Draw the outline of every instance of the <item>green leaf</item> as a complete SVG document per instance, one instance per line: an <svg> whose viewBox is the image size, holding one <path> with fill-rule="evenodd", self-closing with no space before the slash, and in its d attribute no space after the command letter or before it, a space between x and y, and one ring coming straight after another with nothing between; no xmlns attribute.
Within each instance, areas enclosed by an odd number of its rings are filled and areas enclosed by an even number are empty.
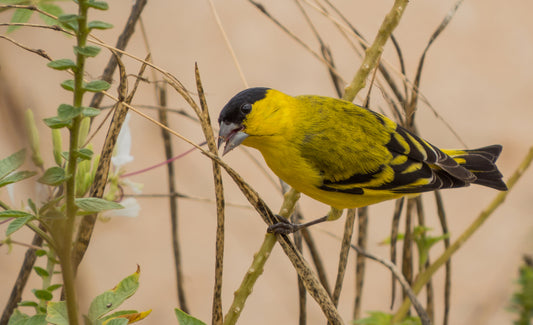
<svg viewBox="0 0 533 325"><path fill-rule="evenodd" d="M24 211L12 210L6 210L0 212L0 218L16 218L33 217L33 215L29 213Z"/></svg>
<svg viewBox="0 0 533 325"><path fill-rule="evenodd" d="M23 301L19 303L18 302L18 306L27 307L37 307L38 305L39 304L33 301Z"/></svg>
<svg viewBox="0 0 533 325"><path fill-rule="evenodd" d="M75 14L65 14L58 16L58 18L59 22L65 24L75 22L79 21L78 20L79 16Z"/></svg>
<svg viewBox="0 0 533 325"><path fill-rule="evenodd" d="M95 9L102 10L108 10L108 6L109 7L107 3L103 1L88 1L87 4L90 8L91 7Z"/></svg>
<svg viewBox="0 0 533 325"><path fill-rule="evenodd" d="M24 163L25 157L25 149L23 149L1 160L0 161L0 179L4 178L4 177L18 168Z"/></svg>
<svg viewBox="0 0 533 325"><path fill-rule="evenodd" d="M68 178L64 169L60 167L55 166L46 170L44 174L37 181L40 183L47 185L55 186L59 185L67 180Z"/></svg>
<svg viewBox="0 0 533 325"><path fill-rule="evenodd" d="M6 230L6 236L9 236L21 228L26 224L33 219L35 219L33 215L25 217L17 218L16 218L12 221L11 221Z"/></svg>
<svg viewBox="0 0 533 325"><path fill-rule="evenodd" d="M88 57L95 57L100 52L101 48L94 46L92 46L88 45L88 46L81 47L77 46L74 46L74 52L75 54L79 54Z"/></svg>
<svg viewBox="0 0 533 325"><path fill-rule="evenodd" d="M60 301L58 302L48 302L47 304L46 321L52 324L59 325L69 325L68 314L67 309L65 301Z"/></svg>
<svg viewBox="0 0 533 325"><path fill-rule="evenodd" d="M48 277L49 275L48 271L45 269L38 266L34 266L33 268L37 274L41 277Z"/></svg>
<svg viewBox="0 0 533 325"><path fill-rule="evenodd" d="M51 285L45 289L48 290L46 291L52 292L62 287L64 285L60 284L53 284L55 285Z"/></svg>
<svg viewBox="0 0 533 325"><path fill-rule="evenodd" d="M27 171L18 171L20 172L15 172L0 180L0 187L2 187L6 185L18 182L30 177L34 176L37 172Z"/></svg>
<svg viewBox="0 0 533 325"><path fill-rule="evenodd" d="M33 268L37 274L38 275L41 277L45 277L50 276L50 275L47 270L43 269L43 268L38 266L34 266Z"/></svg>
<svg viewBox="0 0 533 325"><path fill-rule="evenodd" d="M88 28L91 29L98 29L103 30L113 28L113 26L112 24L101 21L92 21L88 23Z"/></svg>
<svg viewBox="0 0 533 325"><path fill-rule="evenodd" d="M67 80L66 80L61 83L61 87L65 89L65 90L74 91L75 84L73 79L69 79Z"/></svg>
<svg viewBox="0 0 533 325"><path fill-rule="evenodd" d="M127 325L129 322L130 321L126 318L114 318L104 324L106 325Z"/></svg>
<svg viewBox="0 0 533 325"><path fill-rule="evenodd" d="M53 294L50 292L46 290L38 289L33 289L32 291L37 298L41 300L49 301L53 299Z"/></svg>
<svg viewBox="0 0 533 325"><path fill-rule="evenodd" d="M31 198L28 198L28 205L34 214L38 214L37 209L35 204Z"/></svg>
<svg viewBox="0 0 533 325"><path fill-rule="evenodd" d="M8 325L19 325L23 324L24 321L29 318L29 316L25 314L21 313L19 309L15 309L9 320Z"/></svg>
<svg viewBox="0 0 533 325"><path fill-rule="evenodd" d="M103 80L96 80L90 82L83 86L86 91L94 92L97 92L104 91L110 88L110 84Z"/></svg>
<svg viewBox="0 0 533 325"><path fill-rule="evenodd" d="M63 10L58 6L54 4L45 2L44 1L40 1L40 2L37 6L37 7L45 12L53 15L57 17L61 16L63 14ZM57 20L45 15L41 14L39 14L40 18L47 24L50 25L54 25L59 24Z"/></svg>
<svg viewBox="0 0 533 325"><path fill-rule="evenodd" d="M44 123L49 127L52 129L57 129L61 128L68 127L71 125L71 121L65 121L61 119L58 117L50 117L52 118L47 118L43 119Z"/></svg>
<svg viewBox="0 0 533 325"><path fill-rule="evenodd" d="M75 203L81 210L89 212L99 212L107 210L116 209L120 209L124 208L123 206L115 202L114 202L99 198L75 198Z"/></svg>
<svg viewBox="0 0 533 325"><path fill-rule="evenodd" d="M36 256L41 257L47 254L46 250L42 249L37 250L35 252Z"/></svg>
<svg viewBox="0 0 533 325"><path fill-rule="evenodd" d="M116 287L97 296L91 303L88 315L89 320L94 322L96 319L117 308L127 299L134 294L139 286L139 275L140 271L138 268L137 271L131 275L123 279Z"/></svg>
<svg viewBox="0 0 533 325"><path fill-rule="evenodd" d="M49 62L47 65L49 67L58 70L62 70L73 69L73 70L77 67L76 63L69 59L60 59Z"/></svg>
<svg viewBox="0 0 533 325"><path fill-rule="evenodd" d="M354 320L354 324L375 325L390 325L393 317L393 315L378 311L369 311L370 316L366 318L362 318L355 321ZM394 323L397 325L419 325L422 323L418 317L407 317L399 323Z"/></svg>
<svg viewBox="0 0 533 325"><path fill-rule="evenodd" d="M84 116L89 117L94 117L100 114L101 110L91 107L83 107L83 112L82 112Z"/></svg>
<svg viewBox="0 0 533 325"><path fill-rule="evenodd" d="M175 308L175 313L179 324L182 325L205 325L205 323L190 315L177 308Z"/></svg>
<svg viewBox="0 0 533 325"><path fill-rule="evenodd" d="M84 160L88 160L92 159L93 153L93 151L87 148L80 148L77 153L79 158L80 158Z"/></svg>
<svg viewBox="0 0 533 325"><path fill-rule="evenodd" d="M58 115L57 117L61 120L67 121L71 121L74 118L78 116L82 113L83 109L82 107L75 107L71 105L67 104L62 104L57 108Z"/></svg>
<svg viewBox="0 0 533 325"><path fill-rule="evenodd" d="M13 17L12 15L11 22L14 23L26 23L30 18L33 12L32 10L24 9L17 8L14 12ZM8 33L12 32L22 27L23 26L9 26L7 30Z"/></svg>
<svg viewBox="0 0 533 325"><path fill-rule="evenodd" d="M46 325L48 324L46 320L46 315L42 314L38 314L40 315L35 315L30 317L24 321L22 322L13 323L13 325Z"/></svg>

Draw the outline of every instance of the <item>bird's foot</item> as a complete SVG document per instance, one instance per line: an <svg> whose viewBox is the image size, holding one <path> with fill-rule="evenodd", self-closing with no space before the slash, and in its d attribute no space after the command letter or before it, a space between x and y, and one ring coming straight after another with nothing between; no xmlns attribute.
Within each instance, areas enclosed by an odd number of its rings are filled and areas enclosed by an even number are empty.
<svg viewBox="0 0 533 325"><path fill-rule="evenodd" d="M300 224L291 223L288 219L278 215L274 215L278 221L278 222L274 224L269 226L267 230L268 233L280 234L287 235L293 233L297 231L301 228Z"/></svg>

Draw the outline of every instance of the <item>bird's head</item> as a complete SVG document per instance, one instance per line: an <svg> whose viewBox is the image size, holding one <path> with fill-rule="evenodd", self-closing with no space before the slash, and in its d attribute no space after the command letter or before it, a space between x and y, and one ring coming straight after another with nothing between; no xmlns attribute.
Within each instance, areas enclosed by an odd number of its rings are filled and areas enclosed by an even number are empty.
<svg viewBox="0 0 533 325"><path fill-rule="evenodd" d="M255 146L253 138L260 136L270 136L278 133L280 128L279 122L280 118L279 112L283 105L284 100L281 98L293 98L280 92L267 88L261 88L250 88L242 91L236 95L225 105L220 114L218 120L220 128L218 144L219 148L225 142L223 154L224 155L245 141L245 145Z"/></svg>

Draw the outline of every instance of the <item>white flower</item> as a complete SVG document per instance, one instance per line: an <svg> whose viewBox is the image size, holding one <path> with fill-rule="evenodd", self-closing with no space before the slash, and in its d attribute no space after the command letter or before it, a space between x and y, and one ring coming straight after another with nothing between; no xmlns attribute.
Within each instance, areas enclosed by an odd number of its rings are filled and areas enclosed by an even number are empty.
<svg viewBox="0 0 533 325"><path fill-rule="evenodd" d="M16 184L12 183L5 186L7 190L11 203L11 205L15 205L14 187L14 185Z"/></svg>
<svg viewBox="0 0 533 325"><path fill-rule="evenodd" d="M130 197L118 202L125 208L121 209L108 210L102 213L101 218L123 217L138 217L140 210L140 206L138 202L135 198Z"/></svg>
<svg viewBox="0 0 533 325"><path fill-rule="evenodd" d="M125 119L122 127L117 139L115 151L115 155L111 159L112 163L115 168L115 172L118 172L122 166L132 161L133 161L134 157L130 155L131 148L132 144L131 131L129 124L130 114L128 113Z"/></svg>
<svg viewBox="0 0 533 325"><path fill-rule="evenodd" d="M144 184L132 181L127 178L123 178L122 180L121 178L121 183L126 187L130 189L136 194L141 194L144 186Z"/></svg>

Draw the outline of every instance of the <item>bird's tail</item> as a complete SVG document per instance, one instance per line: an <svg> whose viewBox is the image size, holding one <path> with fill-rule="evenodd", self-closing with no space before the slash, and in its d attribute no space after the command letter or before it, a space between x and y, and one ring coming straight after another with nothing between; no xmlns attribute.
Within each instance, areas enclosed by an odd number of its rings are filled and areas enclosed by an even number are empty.
<svg viewBox="0 0 533 325"><path fill-rule="evenodd" d="M472 172L477 178L473 183L489 187L503 191L507 190L507 186L502 179L502 175L495 164L502 150L502 145L492 145L486 147L470 150L441 150L453 158L458 164Z"/></svg>

